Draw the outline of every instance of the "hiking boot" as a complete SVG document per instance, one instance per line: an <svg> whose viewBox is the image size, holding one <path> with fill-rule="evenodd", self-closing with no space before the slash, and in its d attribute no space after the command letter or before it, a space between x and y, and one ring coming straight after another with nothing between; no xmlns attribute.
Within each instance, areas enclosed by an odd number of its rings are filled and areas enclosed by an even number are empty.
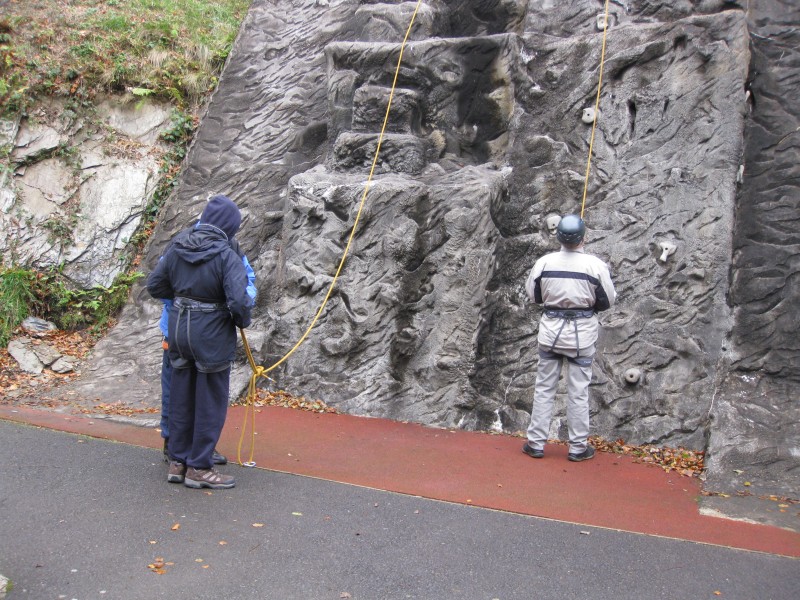
<svg viewBox="0 0 800 600"><path fill-rule="evenodd" d="M208 469L197 469L189 467L186 473L184 481L185 486L196 489L206 488L217 489L228 489L235 487L235 477L222 474L214 468Z"/></svg>
<svg viewBox="0 0 800 600"><path fill-rule="evenodd" d="M543 449L536 449L531 446L526 442L522 448L522 451L529 456L533 458L543 458L544 454Z"/></svg>
<svg viewBox="0 0 800 600"><path fill-rule="evenodd" d="M178 461L170 461L169 466L167 481L173 483L183 483L184 481L187 470L187 466L185 464Z"/></svg>
<svg viewBox="0 0 800 600"><path fill-rule="evenodd" d="M212 459L212 463L216 465L223 465L227 464L228 460L225 456L218 452L215 448L213 452Z"/></svg>
<svg viewBox="0 0 800 600"><path fill-rule="evenodd" d="M592 459L595 454L595 449L591 446L587 446L586 450L581 453L568 453L568 461L578 462Z"/></svg>
<svg viewBox="0 0 800 600"><path fill-rule="evenodd" d="M163 444L163 448L164 462L169 463L170 461L168 451L168 442L169 438L164 438Z"/></svg>

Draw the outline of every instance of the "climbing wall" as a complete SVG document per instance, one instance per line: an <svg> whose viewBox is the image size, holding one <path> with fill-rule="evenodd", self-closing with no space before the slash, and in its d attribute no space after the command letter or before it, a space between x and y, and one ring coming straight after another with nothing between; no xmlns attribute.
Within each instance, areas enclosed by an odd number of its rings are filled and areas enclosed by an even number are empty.
<svg viewBox="0 0 800 600"><path fill-rule="evenodd" d="M375 174L343 274L308 341L272 374L276 386L325 401L345 411L469 429L519 431L527 425L535 376L538 311L525 297L523 283L535 259L558 247L552 229L561 215L580 210L603 37L602 2L533 0L528 2L472 0L422 3L405 52ZM745 122L751 108L745 91L750 57L747 15L736 2L660 2L612 3L603 84L586 205L589 250L610 263L619 294L618 306L602 316L603 330L590 393L594 432L609 438L703 448L720 400L721 383L742 345L730 341L738 322L728 302L738 195L742 192ZM242 244L258 273L260 293L251 339L258 361L269 366L294 345L319 309L346 243L377 145L402 39L416 3L255 1L191 150L179 187L153 237L146 262L152 266L170 235L197 217L209 192L229 193L243 208ZM101 395L121 381L144 403L153 401L158 361L157 307L140 291L113 333L100 345L83 389ZM565 437L563 398L550 434ZM235 368L234 387L241 391L248 373L243 362ZM114 375L105 380L104 360L116 364Z"/></svg>

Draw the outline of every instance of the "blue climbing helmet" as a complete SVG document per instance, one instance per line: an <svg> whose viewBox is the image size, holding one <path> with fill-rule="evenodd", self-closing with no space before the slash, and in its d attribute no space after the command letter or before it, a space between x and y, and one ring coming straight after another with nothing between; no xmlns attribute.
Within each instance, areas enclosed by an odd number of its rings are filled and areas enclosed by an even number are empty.
<svg viewBox="0 0 800 600"><path fill-rule="evenodd" d="M562 244L570 246L575 246L581 243L584 238L586 229L584 221L577 215L571 214L563 217L560 221L557 227L556 237Z"/></svg>

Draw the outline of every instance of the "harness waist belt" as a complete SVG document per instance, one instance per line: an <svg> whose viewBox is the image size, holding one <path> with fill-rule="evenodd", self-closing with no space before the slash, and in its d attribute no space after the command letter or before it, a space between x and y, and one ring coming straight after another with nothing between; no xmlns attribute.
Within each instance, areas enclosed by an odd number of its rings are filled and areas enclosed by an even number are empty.
<svg viewBox="0 0 800 600"><path fill-rule="evenodd" d="M555 318L559 318L567 320L572 320L582 318L590 318L594 316L594 310L590 309L567 309L551 308L545 307L544 314L549 317Z"/></svg>
<svg viewBox="0 0 800 600"><path fill-rule="evenodd" d="M175 306L180 309L207 311L226 310L228 305L222 303L205 302L190 298L177 296L174 300Z"/></svg>

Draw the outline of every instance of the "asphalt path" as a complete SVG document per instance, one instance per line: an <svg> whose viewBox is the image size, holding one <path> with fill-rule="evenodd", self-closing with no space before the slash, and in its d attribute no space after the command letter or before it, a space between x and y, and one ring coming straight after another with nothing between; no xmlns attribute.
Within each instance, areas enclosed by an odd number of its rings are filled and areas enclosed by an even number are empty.
<svg viewBox="0 0 800 600"><path fill-rule="evenodd" d="M796 600L800 586L800 560L773 555L572 524L369 489L307 477L230 465L222 468L237 477L236 489L202 492L166 482L166 467L156 450L0 420L0 437L5 455L0 464L0 572L15 584L7 599L179 599L416 600L643 599Z"/></svg>

